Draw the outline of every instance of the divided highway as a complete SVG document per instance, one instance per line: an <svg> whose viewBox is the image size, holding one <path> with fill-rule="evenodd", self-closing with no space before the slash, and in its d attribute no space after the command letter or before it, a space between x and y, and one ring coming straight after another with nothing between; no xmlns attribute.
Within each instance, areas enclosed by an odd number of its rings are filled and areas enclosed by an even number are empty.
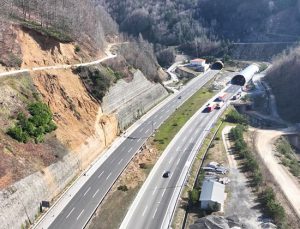
<svg viewBox="0 0 300 229"><path fill-rule="evenodd" d="M120 144L118 148L114 151L79 190L56 218L53 218L51 225L46 227L42 224L43 219L35 228L68 229L79 229L84 228L88 221L111 187L130 161L132 158L144 143L148 137L152 135L155 129L159 127L173 112L198 90L215 76L220 71L216 70L210 70L202 76L194 79L183 88L177 95L177 96L170 100L154 113ZM181 95L181 99L177 98ZM52 217L50 215L45 217Z"/></svg>
<svg viewBox="0 0 300 229"><path fill-rule="evenodd" d="M135 200L131 206L120 228L123 229L151 229L168 228L171 221L176 204L190 167L190 166L204 139L214 122L224 110L225 106L219 110L215 110L209 113L203 113L203 106L188 122L175 137L169 145L151 172L148 178L139 192ZM241 89L241 86L231 85L226 88L225 92L227 93L225 100L226 102L236 93ZM166 178L162 176L166 170L171 172L170 177Z"/></svg>

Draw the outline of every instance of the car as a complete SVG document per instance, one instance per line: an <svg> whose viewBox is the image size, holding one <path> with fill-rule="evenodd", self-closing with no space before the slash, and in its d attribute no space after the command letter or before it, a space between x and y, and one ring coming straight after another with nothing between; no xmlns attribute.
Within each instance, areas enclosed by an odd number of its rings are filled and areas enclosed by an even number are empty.
<svg viewBox="0 0 300 229"><path fill-rule="evenodd" d="M164 178L168 178L171 174L171 172L169 171L167 171L163 173L163 176Z"/></svg>
<svg viewBox="0 0 300 229"><path fill-rule="evenodd" d="M178 99L181 99L182 97L183 96L179 96Z"/></svg>

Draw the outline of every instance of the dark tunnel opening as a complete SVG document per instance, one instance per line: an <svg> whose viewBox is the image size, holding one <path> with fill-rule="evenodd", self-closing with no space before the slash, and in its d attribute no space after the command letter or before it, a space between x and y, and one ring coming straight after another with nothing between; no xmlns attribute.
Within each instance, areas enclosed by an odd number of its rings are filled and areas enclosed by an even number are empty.
<svg viewBox="0 0 300 229"><path fill-rule="evenodd" d="M232 84L235 85L244 86L246 82L246 80L244 76L242 75L237 75L233 77L231 81Z"/></svg>
<svg viewBox="0 0 300 229"><path fill-rule="evenodd" d="M215 70L219 70L223 69L224 65L222 62L218 61L213 64L212 65L211 69Z"/></svg>

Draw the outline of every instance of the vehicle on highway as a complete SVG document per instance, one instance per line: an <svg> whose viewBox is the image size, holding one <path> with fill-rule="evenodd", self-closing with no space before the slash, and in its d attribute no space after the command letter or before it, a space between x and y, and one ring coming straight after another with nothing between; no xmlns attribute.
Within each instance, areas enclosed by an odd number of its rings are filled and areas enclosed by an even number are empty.
<svg viewBox="0 0 300 229"><path fill-rule="evenodd" d="M232 97L232 100L236 100L240 98L241 96L241 92L238 93Z"/></svg>
<svg viewBox="0 0 300 229"><path fill-rule="evenodd" d="M182 97L183 96L179 96L178 99L181 99Z"/></svg>
<svg viewBox="0 0 300 229"><path fill-rule="evenodd" d="M226 98L227 93L223 92L225 93L221 93L214 101L215 102L224 102L225 96Z"/></svg>
<svg viewBox="0 0 300 229"><path fill-rule="evenodd" d="M215 108L216 109L221 109L222 106L223 108L224 102L221 102L217 103L217 104Z"/></svg>
<svg viewBox="0 0 300 229"><path fill-rule="evenodd" d="M215 103L208 103L205 109L204 108L204 112L207 112L208 113L214 110L215 109L217 104Z"/></svg>
<svg viewBox="0 0 300 229"><path fill-rule="evenodd" d="M163 173L163 176L164 178L168 178L171 174L171 172L169 171L167 171Z"/></svg>

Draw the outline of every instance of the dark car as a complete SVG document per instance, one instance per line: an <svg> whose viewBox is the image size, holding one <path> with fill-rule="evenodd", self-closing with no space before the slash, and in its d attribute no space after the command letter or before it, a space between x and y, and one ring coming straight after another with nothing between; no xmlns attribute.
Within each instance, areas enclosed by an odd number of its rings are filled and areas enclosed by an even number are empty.
<svg viewBox="0 0 300 229"><path fill-rule="evenodd" d="M179 96L178 99L181 99L182 97L183 96Z"/></svg>
<svg viewBox="0 0 300 229"><path fill-rule="evenodd" d="M170 176L171 172L169 171L167 171L163 173L163 177L166 178L168 178Z"/></svg>

